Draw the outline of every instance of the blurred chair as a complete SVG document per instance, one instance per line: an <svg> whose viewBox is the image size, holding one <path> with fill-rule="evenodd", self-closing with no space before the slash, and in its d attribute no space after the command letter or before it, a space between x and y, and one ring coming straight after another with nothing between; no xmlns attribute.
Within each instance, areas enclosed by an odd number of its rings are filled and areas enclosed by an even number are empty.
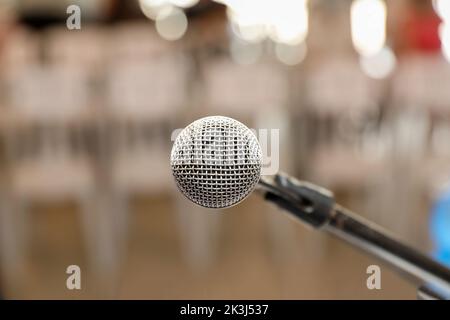
<svg viewBox="0 0 450 320"><path fill-rule="evenodd" d="M275 174L278 170L293 173L295 169L292 159L292 154L295 150L295 142L290 140L291 132L288 107L289 99L289 85L287 75L279 65L268 61L250 65L239 65L226 58L209 61L205 67L204 81L206 94L205 103L207 107L204 111L212 115L221 115L233 117L254 129L263 149L263 174ZM294 229L290 220L278 213L279 209L268 206L266 218L268 223L269 236L274 246L272 253L275 261L279 262L292 257L294 238Z"/></svg>
<svg viewBox="0 0 450 320"><path fill-rule="evenodd" d="M108 56L111 63L118 61L140 61L145 60L151 57L155 57L162 56L168 53L173 54L176 44L162 39L157 33L154 27L146 21L144 22L126 22L115 25L108 34L106 47L108 50Z"/></svg>
<svg viewBox="0 0 450 320"><path fill-rule="evenodd" d="M275 174L278 170L280 157L285 165L290 165L286 157L280 154L280 145L286 146L285 151L291 152L294 150L286 150L292 147L291 141L287 140L290 136L290 125L288 108L289 96L289 86L287 76L277 65L269 62L243 66L232 62L228 59L214 59L206 64L204 78L204 105L203 112L209 115L220 115L233 117L252 129L258 138L265 139L259 142L263 149L263 174ZM275 135L274 138L280 141L271 141L271 129L275 129L277 134L282 134L281 138ZM293 168L284 166L283 170L292 170ZM271 170L271 166L275 167L275 170ZM271 154L272 150L275 154Z"/></svg>
<svg viewBox="0 0 450 320"><path fill-rule="evenodd" d="M40 51L39 50L40 38L30 30L22 27L16 27L13 32L8 33L6 40L2 45L0 53L0 62L1 70L0 74L3 76L13 73L18 72L23 68L38 63Z"/></svg>
<svg viewBox="0 0 450 320"><path fill-rule="evenodd" d="M174 186L170 168L171 133L181 114L180 110L186 99L186 89L185 61L182 55L166 51L160 52L159 47L152 42L152 30L145 27L145 33L138 33L141 37L136 48L128 44L129 33L123 32L122 36L114 40L118 50L112 50L110 57L111 61L107 74L106 94L107 98L106 112L107 118L107 148L102 167L107 168L107 178L110 189L110 199L113 207L118 208L117 214L124 227L121 231L123 239L126 239L126 228L130 202L133 196L162 196L172 194ZM131 31L136 29L131 25Z"/></svg>
<svg viewBox="0 0 450 320"><path fill-rule="evenodd" d="M435 194L445 185L447 184L450 179L450 145L448 142L450 138L450 122L444 117L432 120L432 129L430 135L429 151L425 157L424 162L423 179L430 198L434 198Z"/></svg>
<svg viewBox="0 0 450 320"><path fill-rule="evenodd" d="M449 114L450 96L450 92L447 85L450 81L450 70L448 63L442 55L436 54L421 55L420 54L406 56L401 60L392 82L392 105L397 109L425 109L434 114Z"/></svg>
<svg viewBox="0 0 450 320"><path fill-rule="evenodd" d="M1 181L0 189L0 274L3 293L5 288L20 282L20 275L23 274L24 268L23 259L24 261L24 230L14 221L22 218L12 215L13 206L11 201L9 183L4 164L6 149L5 133L6 125L9 123L7 113L8 109L7 104L8 101L7 96L8 90L6 83L8 78L15 75L31 65L36 64L39 54L39 38L27 29L16 27L5 34L7 38L2 38L3 42L0 51L0 110L3 114L0 118L0 133L2 166L0 168Z"/></svg>
<svg viewBox="0 0 450 320"><path fill-rule="evenodd" d="M171 183L169 157L171 143L170 138L170 130L179 116L179 110L184 100L184 81L182 71L183 67L175 57L163 56L158 58L151 58L137 62L130 61L118 62L110 68L108 80L108 114L111 118L112 129L110 142L113 153L112 164L112 182L118 192L134 193L143 191L152 193L165 192L170 189Z"/></svg>
<svg viewBox="0 0 450 320"><path fill-rule="evenodd" d="M389 148L385 131L381 132L375 119L379 116L382 100L379 87L363 73L356 58L349 56L336 55L319 61L310 69L306 89L307 114L314 121L310 133L310 140L316 142L311 147L309 166L312 180L327 187L341 195L350 207L362 212L365 216L380 223L383 218L379 205L373 205L375 201L380 201L378 186L382 186L381 191L386 187L386 180L378 181L389 175L387 164L389 160L386 156Z"/></svg>
<svg viewBox="0 0 450 320"><path fill-rule="evenodd" d="M373 170L378 166L373 160L372 156L359 148L361 141L357 127L366 121L369 115L375 113L378 107L375 92L369 80L361 71L357 61L349 57L337 56L318 63L310 71L307 84L306 99L309 113L316 119L317 123L313 133L316 139L315 150L311 159L311 171L314 179L332 189L361 189L371 177L377 173ZM362 196L356 192L358 198Z"/></svg>
<svg viewBox="0 0 450 320"><path fill-rule="evenodd" d="M362 72L356 60L351 57L334 56L328 58L324 61L319 61L309 71L308 76L306 101L312 112L322 115L331 115L337 117L342 117L347 116L352 117L356 117L362 114L373 111L376 96L368 78Z"/></svg>
<svg viewBox="0 0 450 320"><path fill-rule="evenodd" d="M267 62L249 65L239 65L226 58L222 58L206 62L204 69L205 101L206 107L203 111L213 114L219 114L236 118L240 121L251 127L254 123L256 114L271 111L283 112L287 108L288 86L286 76L276 64Z"/></svg>
<svg viewBox="0 0 450 320"><path fill-rule="evenodd" d="M446 127L446 120L450 114L450 93L446 84L450 82L450 69L444 57L438 54L411 54L403 58L400 62L398 70L393 78L391 91L392 119L392 131L395 147L392 151L398 166L397 174L402 174L393 184L397 186L395 202L392 209L401 212L410 212L410 216L404 218L398 217L398 223L403 231L413 239L419 239L413 227L427 222L423 210L417 210L421 201L420 195L425 192L431 199L437 189L448 179L450 166L448 164L449 158L447 145L450 136ZM417 241L417 245L423 245L424 241ZM427 239L424 234L421 239Z"/></svg>
<svg viewBox="0 0 450 320"><path fill-rule="evenodd" d="M103 233L96 234L101 228L98 219L100 215L95 208L95 174L88 143L93 137L86 138L86 132L92 131L94 119L89 99L87 78L84 69L60 65L32 65L8 75L7 81L9 95L8 112L2 116L2 132L6 147L6 158L10 182L9 197L12 201L3 212L3 219L10 230L4 234L2 253L6 255L3 259L5 274L16 275L17 267L24 266L27 230L30 205L35 202L75 201L80 207L86 231L88 235L87 250L94 250L99 247L98 242L110 242L102 239ZM106 254L108 244L89 256L95 267L103 270L104 264L100 261ZM90 227L96 231L91 232Z"/></svg>
<svg viewBox="0 0 450 320"><path fill-rule="evenodd" d="M90 85L97 85L102 79L106 67L106 59L108 52L108 32L103 28L92 25L84 24L82 31L70 31L65 28L57 27L50 27L44 32L42 41L44 46L45 54L46 59L50 61L54 64L77 67L81 67L87 71L88 75L88 80ZM90 94L96 93L93 89Z"/></svg>

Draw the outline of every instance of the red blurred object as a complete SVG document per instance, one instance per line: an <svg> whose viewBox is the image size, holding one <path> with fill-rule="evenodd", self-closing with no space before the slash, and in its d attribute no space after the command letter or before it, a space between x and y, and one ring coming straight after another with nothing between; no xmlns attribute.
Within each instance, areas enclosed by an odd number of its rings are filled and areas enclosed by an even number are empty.
<svg viewBox="0 0 450 320"><path fill-rule="evenodd" d="M412 10L401 29L404 30L405 41L409 49L425 52L432 52L439 51L441 47L441 44L438 32L439 26L441 22L440 18L432 10L422 11Z"/></svg>

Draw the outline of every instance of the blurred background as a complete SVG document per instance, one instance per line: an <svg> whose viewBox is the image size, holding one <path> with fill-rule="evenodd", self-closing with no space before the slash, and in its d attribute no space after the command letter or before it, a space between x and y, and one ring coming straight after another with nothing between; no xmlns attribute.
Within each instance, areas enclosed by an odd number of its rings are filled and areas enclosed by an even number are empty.
<svg viewBox="0 0 450 320"><path fill-rule="evenodd" d="M232 116L252 128L279 129L279 147L271 150L270 161L279 161L280 170L334 190L337 201L386 228L409 244L450 265L450 85L450 0L245 0L84 0L0 0L0 296L9 299L99 299L415 299L416 289L381 264L382 290L366 289L366 267L379 262L324 234L307 228L254 195L240 205L220 211L202 209L190 203L177 190L168 165L174 130L206 115ZM80 265L82 291L66 289L67 266ZM68 7L75 3L81 10L81 29L67 29Z"/></svg>

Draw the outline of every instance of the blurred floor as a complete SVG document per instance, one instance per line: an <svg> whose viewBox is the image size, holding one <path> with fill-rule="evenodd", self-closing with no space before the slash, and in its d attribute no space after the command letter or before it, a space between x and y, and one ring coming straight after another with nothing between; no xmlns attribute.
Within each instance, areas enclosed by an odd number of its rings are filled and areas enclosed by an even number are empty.
<svg viewBox="0 0 450 320"><path fill-rule="evenodd" d="M294 225L296 242L292 246L293 250L284 257L277 255L269 239L267 219L261 218L269 206L252 196L249 200L225 211L220 231L216 258L206 270L194 270L188 266L183 258L170 199L137 200L131 219L127 254L115 294L103 298L140 299L376 299L414 299L416 295L414 288L382 265L382 290L368 290L366 286L366 267L377 262L324 234L307 229L275 209L271 214L281 215ZM61 206L57 208L34 208L37 212L32 218L30 238L32 247L29 252L26 277L22 281L22 287L13 289L9 287L5 291L6 297L29 299L65 299L84 298L89 299L103 297L98 291L86 264L81 240L80 225L73 208ZM68 291L65 286L67 277L65 270L71 264L80 265L82 272L82 290ZM206 214L205 219L212 218Z"/></svg>

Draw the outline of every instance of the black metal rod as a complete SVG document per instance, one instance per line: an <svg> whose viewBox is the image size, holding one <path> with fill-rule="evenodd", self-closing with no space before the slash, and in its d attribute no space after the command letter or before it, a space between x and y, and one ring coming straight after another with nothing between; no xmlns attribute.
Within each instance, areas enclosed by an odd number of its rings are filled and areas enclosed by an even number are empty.
<svg viewBox="0 0 450 320"><path fill-rule="evenodd" d="M380 227L353 213L346 209L336 205L334 212L325 228L330 233L373 255L383 261L387 263L404 276L420 286L429 286L450 298L450 270L445 267L431 258L408 246Z"/></svg>
<svg viewBox="0 0 450 320"><path fill-rule="evenodd" d="M306 182L300 181L283 174L278 174L272 178L263 177L258 185L263 192L265 199L276 204L305 223L318 229L322 229L385 262L396 271L420 287L425 287L429 290L435 291L436 295L450 298L450 270L426 255L405 244L379 226L334 203L334 199L331 192Z"/></svg>

